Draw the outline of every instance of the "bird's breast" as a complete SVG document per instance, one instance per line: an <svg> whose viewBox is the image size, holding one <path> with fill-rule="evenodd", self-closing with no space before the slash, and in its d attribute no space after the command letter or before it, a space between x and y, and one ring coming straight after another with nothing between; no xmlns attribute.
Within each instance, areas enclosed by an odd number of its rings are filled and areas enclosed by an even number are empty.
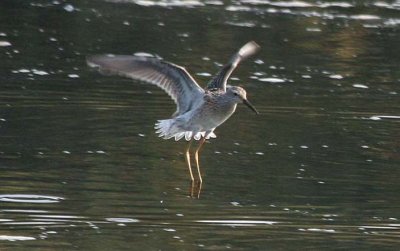
<svg viewBox="0 0 400 251"><path fill-rule="evenodd" d="M205 109L204 113L208 114L206 119L205 120L206 124L207 122L207 127L214 128L220 125L228 119L234 112L236 108L236 104L221 103L215 102L217 103L209 103L205 105Z"/></svg>

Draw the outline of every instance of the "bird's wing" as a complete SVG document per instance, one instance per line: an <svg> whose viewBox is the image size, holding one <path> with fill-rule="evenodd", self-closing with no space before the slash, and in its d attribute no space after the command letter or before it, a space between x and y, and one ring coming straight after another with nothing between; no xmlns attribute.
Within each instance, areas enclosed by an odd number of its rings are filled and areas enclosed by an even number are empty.
<svg viewBox="0 0 400 251"><path fill-rule="evenodd" d="M88 65L92 67L98 68L101 73L106 74L114 74L123 76L155 85L161 88L173 99L177 106L177 111L173 114L176 116L184 113L191 109L196 100L203 100L199 97L203 95L204 91L183 67L167 62L166 62L154 57L134 56L116 55L112 56L102 55L95 55L87 58Z"/></svg>
<svg viewBox="0 0 400 251"><path fill-rule="evenodd" d="M230 76L234 70L242 60L244 60L253 55L259 50L260 46L256 43L254 41L250 41L240 48L240 49L231 59L217 74L208 84L206 89L221 89L225 91L226 91L226 87L227 81Z"/></svg>

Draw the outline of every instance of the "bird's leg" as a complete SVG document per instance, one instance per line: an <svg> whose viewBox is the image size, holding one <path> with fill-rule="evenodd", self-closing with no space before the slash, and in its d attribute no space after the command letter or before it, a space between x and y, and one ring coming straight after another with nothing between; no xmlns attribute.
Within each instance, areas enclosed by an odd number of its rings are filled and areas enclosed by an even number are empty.
<svg viewBox="0 0 400 251"><path fill-rule="evenodd" d="M198 184L196 193L196 197L199 198L200 198L201 188L202 190L202 184L201 179L200 177L200 182Z"/></svg>
<svg viewBox="0 0 400 251"><path fill-rule="evenodd" d="M189 151L192 143L193 139L191 139L188 144L186 149L185 156L186 161L189 171L192 184L194 182L194 178L192 172L191 166L190 153Z"/></svg>
<svg viewBox="0 0 400 251"><path fill-rule="evenodd" d="M193 198L194 198L195 188L195 182L193 181L191 181L190 192L190 197Z"/></svg>
<svg viewBox="0 0 400 251"><path fill-rule="evenodd" d="M199 143L199 145L195 152L195 158L198 174L199 178L199 182L201 186L202 181L201 172L200 173L199 158L199 153L202 147L205 142L206 138L204 137L202 137Z"/></svg>

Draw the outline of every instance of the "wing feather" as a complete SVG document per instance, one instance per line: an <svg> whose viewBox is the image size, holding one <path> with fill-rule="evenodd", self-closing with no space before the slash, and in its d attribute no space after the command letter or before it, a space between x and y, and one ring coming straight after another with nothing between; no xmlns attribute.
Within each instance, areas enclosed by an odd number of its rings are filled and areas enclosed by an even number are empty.
<svg viewBox="0 0 400 251"><path fill-rule="evenodd" d="M87 58L87 62L89 66L97 68L101 73L109 75L118 75L127 77L158 86L162 89L173 99L177 106L177 109L173 116L177 116L186 112L192 107L194 102L200 102L204 91L183 67L167 62L166 62L154 57L134 56L116 55L112 56L106 55L95 55Z"/></svg>
<svg viewBox="0 0 400 251"><path fill-rule="evenodd" d="M225 65L223 67L212 80L208 83L207 88L208 89L221 89L224 91L226 91L227 80L238 65L242 61L255 54L260 48L260 46L256 43L254 41L250 41L240 48L238 52L234 55L233 56L229 62Z"/></svg>

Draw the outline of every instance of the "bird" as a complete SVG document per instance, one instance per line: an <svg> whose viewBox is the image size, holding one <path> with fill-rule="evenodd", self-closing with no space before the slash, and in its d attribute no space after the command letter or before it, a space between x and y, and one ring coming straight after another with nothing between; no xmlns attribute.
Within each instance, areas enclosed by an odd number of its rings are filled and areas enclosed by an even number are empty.
<svg viewBox="0 0 400 251"><path fill-rule="evenodd" d="M96 69L101 73L107 75L117 75L126 77L146 83L158 86L166 92L176 104L176 110L169 119L158 120L155 126L156 132L162 139L170 139L172 138L178 141L184 138L188 143L185 149L185 159L189 172L191 183L195 181L192 170L190 151L191 147L193 141L199 141L198 147L194 150L194 158L196 165L198 181L201 185L202 177L199 162L199 154L205 141L212 138L216 138L215 129L226 121L235 111L238 104L242 103L248 107L257 114L260 114L247 98L247 94L244 88L237 86L232 86L227 84L228 80L232 73L242 61L259 52L260 47L256 42L250 41L242 46L208 83L206 87L202 88L188 72L184 67L165 61L159 57L144 55L93 55L86 58L88 65Z"/></svg>

